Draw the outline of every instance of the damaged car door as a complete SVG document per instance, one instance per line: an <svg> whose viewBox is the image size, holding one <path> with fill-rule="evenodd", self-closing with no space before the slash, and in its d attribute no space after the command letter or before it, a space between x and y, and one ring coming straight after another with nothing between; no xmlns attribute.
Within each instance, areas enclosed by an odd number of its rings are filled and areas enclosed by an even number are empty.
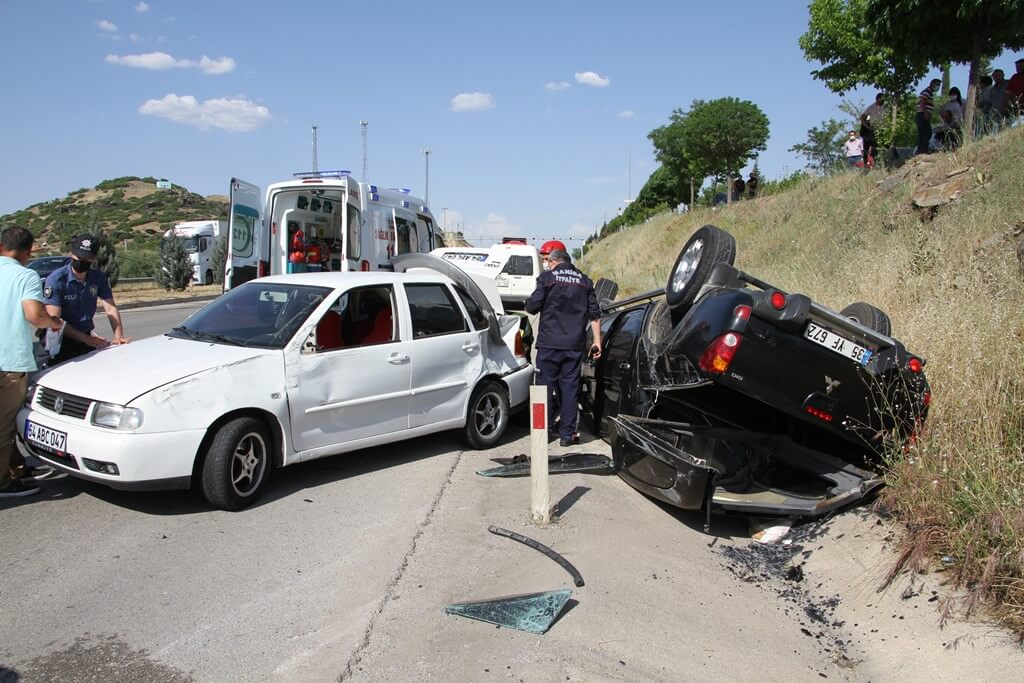
<svg viewBox="0 0 1024 683"><path fill-rule="evenodd" d="M329 453L332 446L409 428L409 410L411 369L409 343L400 339L394 288L389 284L351 288L339 296L319 319L300 351L289 356L291 364L288 391L292 441L296 451L323 450L308 457Z"/></svg>

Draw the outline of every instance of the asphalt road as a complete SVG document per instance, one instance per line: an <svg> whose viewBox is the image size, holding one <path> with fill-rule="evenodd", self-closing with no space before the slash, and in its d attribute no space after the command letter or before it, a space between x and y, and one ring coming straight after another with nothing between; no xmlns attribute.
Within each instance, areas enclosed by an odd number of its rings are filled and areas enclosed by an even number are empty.
<svg viewBox="0 0 1024 683"><path fill-rule="evenodd" d="M179 303L143 308L134 308L121 311L122 321L124 325L126 334L133 339L138 339L161 334L178 324L194 312L206 305L208 301L193 303ZM94 319L95 328L98 334L110 338L111 334L110 326L101 309Z"/></svg>

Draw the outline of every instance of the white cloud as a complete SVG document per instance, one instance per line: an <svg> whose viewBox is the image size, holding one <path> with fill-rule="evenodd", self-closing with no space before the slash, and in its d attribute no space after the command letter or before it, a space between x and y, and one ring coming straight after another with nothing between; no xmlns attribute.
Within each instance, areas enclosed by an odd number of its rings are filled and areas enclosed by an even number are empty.
<svg viewBox="0 0 1024 683"><path fill-rule="evenodd" d="M158 100L149 100L143 103L138 110L141 115L149 115L196 127L202 130L217 128L231 132L247 132L255 130L266 123L272 118L268 109L255 103L244 97L211 99L200 102L193 96L179 96L175 94L169 94Z"/></svg>
<svg viewBox="0 0 1024 683"><path fill-rule="evenodd" d="M141 14L149 11L150 7L146 2L139 2L134 8L136 12Z"/></svg>
<svg viewBox="0 0 1024 683"><path fill-rule="evenodd" d="M135 43L139 43L143 42L142 38L137 34L135 33L130 33L128 37L131 41Z"/></svg>
<svg viewBox="0 0 1024 683"><path fill-rule="evenodd" d="M545 89L551 92L556 92L570 88L572 86L567 82L563 81L557 82L549 82L545 85Z"/></svg>
<svg viewBox="0 0 1024 683"><path fill-rule="evenodd" d="M198 62L185 59L176 59L172 55L162 52L152 52L143 54L129 55L107 55L104 61L110 64L153 70L164 70L176 68L197 68L209 75L217 75L231 72L235 67L235 61L229 57L224 57L214 60L204 55Z"/></svg>
<svg viewBox="0 0 1024 683"><path fill-rule="evenodd" d="M635 112L631 110L624 110L617 115L619 118L628 119L635 117Z"/></svg>
<svg viewBox="0 0 1024 683"><path fill-rule="evenodd" d="M469 230L469 232L491 238L506 236L516 236L525 234L524 229L520 225L510 222L508 218L493 212L489 212L486 217L478 226L476 230Z"/></svg>
<svg viewBox="0 0 1024 683"><path fill-rule="evenodd" d="M100 20L95 23L97 27L106 32L115 32L118 30L117 26L113 23L109 21L104 19L105 20Z"/></svg>
<svg viewBox="0 0 1024 683"><path fill-rule="evenodd" d="M451 101L451 109L456 112L483 111L494 108L496 104L492 95L488 93L473 92L469 93L461 93L453 97Z"/></svg>
<svg viewBox="0 0 1024 683"><path fill-rule="evenodd" d="M235 61L229 57L224 57L215 60L203 55L198 64L198 68L208 75L218 75L231 72L235 67Z"/></svg>
<svg viewBox="0 0 1024 683"><path fill-rule="evenodd" d="M607 87L610 83L610 79L592 71L588 71L584 72L577 72L574 74L575 80L580 84L595 87Z"/></svg>
<svg viewBox="0 0 1024 683"><path fill-rule="evenodd" d="M133 68L139 68L153 70L163 70L175 68L189 68L193 65L189 60L177 59L165 52L152 52L143 54L129 55L116 55L110 54L105 57L105 63L125 66Z"/></svg>

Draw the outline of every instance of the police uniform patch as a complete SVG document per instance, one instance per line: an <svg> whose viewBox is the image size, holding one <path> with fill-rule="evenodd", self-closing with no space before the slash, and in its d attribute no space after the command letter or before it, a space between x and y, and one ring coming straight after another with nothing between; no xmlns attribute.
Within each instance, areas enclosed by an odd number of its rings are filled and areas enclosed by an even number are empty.
<svg viewBox="0 0 1024 683"><path fill-rule="evenodd" d="M43 293L46 298L50 298L52 295L52 287L45 287Z"/></svg>
<svg viewBox="0 0 1024 683"><path fill-rule="evenodd" d="M97 295L98 291L98 286L96 285L90 285L89 289L91 296L95 297Z"/></svg>

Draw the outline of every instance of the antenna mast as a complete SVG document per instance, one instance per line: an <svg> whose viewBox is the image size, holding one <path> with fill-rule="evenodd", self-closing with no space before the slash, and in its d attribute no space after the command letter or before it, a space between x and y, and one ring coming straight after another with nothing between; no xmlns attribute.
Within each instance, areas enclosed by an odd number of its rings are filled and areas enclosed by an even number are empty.
<svg viewBox="0 0 1024 683"><path fill-rule="evenodd" d="M317 132L318 126L315 124L312 125L312 171L318 171L318 149Z"/></svg>
<svg viewBox="0 0 1024 683"><path fill-rule="evenodd" d="M429 207L429 155L432 153L429 147L421 151L425 157L425 185L424 198L425 202Z"/></svg>
<svg viewBox="0 0 1024 683"><path fill-rule="evenodd" d="M363 182L367 182L368 174L368 147L367 143L368 137L368 120L361 120L360 122L362 138L363 152L362 179Z"/></svg>

